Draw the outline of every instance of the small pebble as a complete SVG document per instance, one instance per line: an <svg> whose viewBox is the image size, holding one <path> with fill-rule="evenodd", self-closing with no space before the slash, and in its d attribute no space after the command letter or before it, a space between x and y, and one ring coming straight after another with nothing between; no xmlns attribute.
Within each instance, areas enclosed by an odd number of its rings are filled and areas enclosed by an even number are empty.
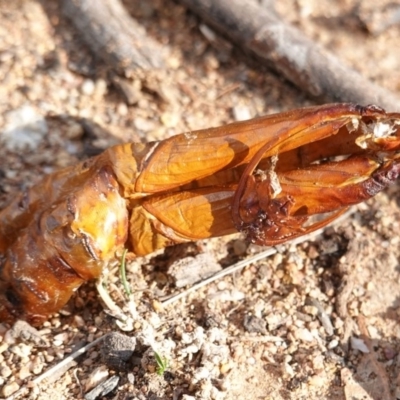
<svg viewBox="0 0 400 400"><path fill-rule="evenodd" d="M183 396L182 394L182 400L195 400L197 399L193 396L188 395L184 394Z"/></svg>
<svg viewBox="0 0 400 400"><path fill-rule="evenodd" d="M55 355L59 360L63 359L65 354L64 351L60 350L56 350L58 351L55 351L54 355L55 353Z"/></svg>
<svg viewBox="0 0 400 400"><path fill-rule="evenodd" d="M315 246L311 245L310 245L308 249L307 256L311 259L316 259L319 255L319 253Z"/></svg>
<svg viewBox="0 0 400 400"><path fill-rule="evenodd" d="M307 305L303 307L304 312L310 315L315 316L318 314L318 310L317 307L313 306L307 306Z"/></svg>
<svg viewBox="0 0 400 400"><path fill-rule="evenodd" d="M9 349L11 353L15 354L16 355L21 358L23 358L28 357L31 353L32 348L29 346L23 343L20 343L20 344L13 346ZM1 350L0 352L1 354Z"/></svg>
<svg viewBox="0 0 400 400"><path fill-rule="evenodd" d="M210 374L210 372L207 368L203 367L198 367L200 368L197 368L193 375L193 379L196 381L204 380L209 378Z"/></svg>
<svg viewBox="0 0 400 400"><path fill-rule="evenodd" d="M368 348L362 339L357 338L352 336L350 339L351 346L354 350L358 350L363 353L369 353L369 349Z"/></svg>
<svg viewBox="0 0 400 400"><path fill-rule="evenodd" d="M385 358L388 360L391 360L395 358L397 354L396 349L391 347L385 347L383 350Z"/></svg>
<svg viewBox="0 0 400 400"><path fill-rule="evenodd" d="M45 136L48 132L48 128L46 120L32 107L28 105L25 105L6 114L6 125L1 136L1 141L4 143L5 147L12 151L21 151L27 149L33 150L37 148Z"/></svg>
<svg viewBox="0 0 400 400"><path fill-rule="evenodd" d="M136 129L140 131L147 132L154 130L155 126L155 125L154 121L140 117L136 117L133 122Z"/></svg>
<svg viewBox="0 0 400 400"><path fill-rule="evenodd" d="M44 357L46 362L49 363L53 362L55 358L54 356L46 353L45 352Z"/></svg>
<svg viewBox="0 0 400 400"><path fill-rule="evenodd" d="M3 378L7 378L11 376L12 372L12 370L7 366L5 366L0 369L0 374Z"/></svg>
<svg viewBox="0 0 400 400"><path fill-rule="evenodd" d="M93 81L89 79L86 79L83 83L81 87L81 92L85 95L90 96L94 93L95 89L95 85Z"/></svg>
<svg viewBox="0 0 400 400"><path fill-rule="evenodd" d="M152 364L148 364L150 365L147 365L147 371L152 374L153 373L155 373L156 369L156 365Z"/></svg>
<svg viewBox="0 0 400 400"><path fill-rule="evenodd" d="M56 345L55 343L58 342L62 344L65 343L67 343L69 338L68 333L64 332L59 334L58 334L53 337L53 343Z"/></svg>
<svg viewBox="0 0 400 400"><path fill-rule="evenodd" d="M219 281L217 284L218 291L219 290L221 291L226 289L227 287L227 283L224 281Z"/></svg>
<svg viewBox="0 0 400 400"><path fill-rule="evenodd" d="M130 384L134 385L135 381L135 375L132 373L128 373L127 376L127 378Z"/></svg>
<svg viewBox="0 0 400 400"><path fill-rule="evenodd" d="M9 350L9 344L7 343L1 343L0 346L0 354L2 354L4 352Z"/></svg>
<svg viewBox="0 0 400 400"><path fill-rule="evenodd" d="M143 369L151 373L155 373L157 363L155 354L154 350L150 347L143 353L141 360L141 365Z"/></svg>
<svg viewBox="0 0 400 400"><path fill-rule="evenodd" d="M74 323L79 327L83 327L85 326L85 322L81 316L77 315L75 315L74 318Z"/></svg>
<svg viewBox="0 0 400 400"><path fill-rule="evenodd" d="M117 107L117 112L120 116L124 116L128 115L129 111L129 109L125 102L120 102Z"/></svg>
<svg viewBox="0 0 400 400"><path fill-rule="evenodd" d="M66 133L66 137L71 140L76 140L81 138L84 133L84 131L82 125L78 123L70 123L67 128Z"/></svg>
<svg viewBox="0 0 400 400"><path fill-rule="evenodd" d="M241 345L236 345L233 350L234 358L236 360L242 356L244 352L244 347Z"/></svg>
<svg viewBox="0 0 400 400"><path fill-rule="evenodd" d="M277 314L268 314L265 318L268 328L269 331L273 331L279 327L283 322L283 320L281 316Z"/></svg>
<svg viewBox="0 0 400 400"><path fill-rule="evenodd" d="M296 374L295 373L293 369L289 364L285 362L285 363L282 364L282 367L283 373L285 376L292 377Z"/></svg>
<svg viewBox="0 0 400 400"><path fill-rule="evenodd" d="M233 116L236 121L241 121L251 119L252 116L251 115L249 108L245 106L237 105L238 106L234 106L232 110Z"/></svg>
<svg viewBox="0 0 400 400"><path fill-rule="evenodd" d="M30 370L33 374L37 375L41 373L43 369L43 364L40 359L39 357L35 357L30 364L30 367L29 365Z"/></svg>
<svg viewBox="0 0 400 400"><path fill-rule="evenodd" d="M254 357L248 357L247 359L247 363L251 365L255 365L256 363L256 361Z"/></svg>
<svg viewBox="0 0 400 400"><path fill-rule="evenodd" d="M273 267L275 268L282 264L283 260L283 255L281 253L277 253L273 256L272 261Z"/></svg>
<svg viewBox="0 0 400 400"><path fill-rule="evenodd" d="M310 342L314 340L313 336L309 330L305 328L299 328L294 331L294 337L299 340L307 342Z"/></svg>
<svg viewBox="0 0 400 400"><path fill-rule="evenodd" d="M312 365L314 372L319 373L324 371L324 356L320 354L313 357L312 361Z"/></svg>
<svg viewBox="0 0 400 400"><path fill-rule="evenodd" d="M338 340L334 339L335 340L330 341L327 347L329 348L327 349L333 349L337 347L339 343Z"/></svg>
<svg viewBox="0 0 400 400"><path fill-rule="evenodd" d="M88 367L92 366L94 361L92 359L88 358L89 359L85 359L82 363L84 365Z"/></svg>
<svg viewBox="0 0 400 400"><path fill-rule="evenodd" d="M20 387L17 382L11 382L4 385L1 390L1 396L4 397L8 397L10 396L17 391Z"/></svg>
<svg viewBox="0 0 400 400"><path fill-rule="evenodd" d="M233 244L233 251L235 255L240 256L244 255L246 253L247 249L248 246L246 242L242 240L235 240Z"/></svg>
<svg viewBox="0 0 400 400"><path fill-rule="evenodd" d="M315 375L309 378L308 383L310 385L316 387L321 387L325 385L326 383L326 379L324 375L320 374L316 375Z"/></svg>
<svg viewBox="0 0 400 400"><path fill-rule="evenodd" d="M107 82L103 79L98 79L95 84L95 92L98 97L103 97L107 92Z"/></svg>
<svg viewBox="0 0 400 400"><path fill-rule="evenodd" d="M20 369L18 373L18 375L19 379L23 380L30 376L31 374L30 369L29 371L29 366L25 365L23 365Z"/></svg>
<svg viewBox="0 0 400 400"><path fill-rule="evenodd" d="M170 55L167 59L166 61L170 69L174 69L175 70L181 67L181 59L172 55Z"/></svg>
<svg viewBox="0 0 400 400"><path fill-rule="evenodd" d="M226 363L221 364L220 368L220 372L223 376L224 375L230 371L232 367L232 365L228 362Z"/></svg>
<svg viewBox="0 0 400 400"><path fill-rule="evenodd" d="M163 125L168 128L173 128L177 126L178 124L180 119L180 115L178 113L164 112L161 116L161 118L160 118Z"/></svg>

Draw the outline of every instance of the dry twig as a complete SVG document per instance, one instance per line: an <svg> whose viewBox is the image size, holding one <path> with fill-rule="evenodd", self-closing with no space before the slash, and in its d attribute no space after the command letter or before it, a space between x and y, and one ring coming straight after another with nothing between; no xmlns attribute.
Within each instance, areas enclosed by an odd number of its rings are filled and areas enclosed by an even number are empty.
<svg viewBox="0 0 400 400"><path fill-rule="evenodd" d="M100 0L96 1L86 0L63 0L63 12L73 23L80 32L83 38L97 56L102 59L114 69L120 73L125 74L138 69L145 69L158 68L163 66L162 49L160 45L151 38L147 36L144 28L127 13L119 0Z"/></svg>
<svg viewBox="0 0 400 400"><path fill-rule="evenodd" d="M78 350L71 354L65 358L60 362L44 372L44 373L29 382L29 386L36 385L45 380L55 381L58 377L66 372L70 368L75 365L74 360L105 339L109 334L105 334L92 342L84 346ZM5 400L14 400L27 393L29 387L24 386Z"/></svg>
<svg viewBox="0 0 400 400"><path fill-rule="evenodd" d="M363 104L373 103L385 108L393 110L400 107L400 98L393 93L371 82L346 65L334 55L315 43L304 35L297 29L277 17L275 13L253 2L238 0L220 0L216 1L202 0L182 0L180 1L200 16L215 29L246 51L250 52L263 62L280 73L304 91L320 101L348 101Z"/></svg>

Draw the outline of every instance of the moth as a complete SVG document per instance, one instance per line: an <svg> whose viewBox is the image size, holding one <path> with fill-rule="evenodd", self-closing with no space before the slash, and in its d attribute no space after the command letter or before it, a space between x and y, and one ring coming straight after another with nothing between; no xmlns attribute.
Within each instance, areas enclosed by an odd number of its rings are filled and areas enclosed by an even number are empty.
<svg viewBox="0 0 400 400"><path fill-rule="evenodd" d="M33 324L39 324L51 314L63 307L77 288L86 281L100 277L103 269L125 249L136 256L142 256L169 245L241 232L252 242L263 245L274 245L304 235L328 224L353 205L371 198L398 178L400 170L400 113L387 113L379 107L348 104L329 104L289 111L214 128L187 132L159 142L122 144L108 149L96 157L46 176L42 182L23 192L0 212L0 322L12 323L15 319L24 319Z"/></svg>

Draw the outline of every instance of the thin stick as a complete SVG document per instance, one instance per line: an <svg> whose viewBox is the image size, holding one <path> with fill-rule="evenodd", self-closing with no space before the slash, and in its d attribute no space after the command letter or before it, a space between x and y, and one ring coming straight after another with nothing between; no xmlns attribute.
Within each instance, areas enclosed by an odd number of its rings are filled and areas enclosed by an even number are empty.
<svg viewBox="0 0 400 400"><path fill-rule="evenodd" d="M34 384L36 385L44 380L49 378L57 374L61 374L65 372L74 365L73 361L80 356L88 351L88 350L102 341L109 335L109 332L76 351L65 358L60 362L52 367L36 378L29 382L30 385ZM5 399L7 400L14 400L28 392L28 388L27 389L26 385L10 396Z"/></svg>

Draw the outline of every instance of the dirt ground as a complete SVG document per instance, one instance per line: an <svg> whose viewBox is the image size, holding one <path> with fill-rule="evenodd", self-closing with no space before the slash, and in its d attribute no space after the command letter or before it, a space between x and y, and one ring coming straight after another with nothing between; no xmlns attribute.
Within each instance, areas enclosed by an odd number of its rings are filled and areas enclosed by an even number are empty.
<svg viewBox="0 0 400 400"><path fill-rule="evenodd" d="M17 339L11 344L6 325L0 325L0 399L22 390L21 399L81 399L102 381L118 382L110 394L84 398L135 399L277 399L384 399L400 399L399 232L400 211L396 185L354 210L350 217L326 230L322 235L298 245L279 246L277 253L218 280L164 307L162 298L177 292L170 263L191 255L195 262L226 267L264 249L247 245L240 234L163 251L129 263L128 280L134 293L135 318L125 332L104 310L93 283L84 285L61 313L52 317L39 331L50 346L41 347L29 341ZM135 100L129 104L104 63L94 57L72 25L62 16L58 1L0 0L0 205L4 207L23 187L37 183L43 175L76 162L115 143L164 139L178 133L314 104L305 94L216 35L177 2L164 0L124 0L125 7L168 52L166 68L153 75L130 78ZM370 1L284 0L276 3L279 14L367 77L394 92L400 92L399 23L386 23L400 5ZM121 332L138 340L129 369L121 370L103 358L104 344L95 345L74 361L67 371L55 372L37 384L31 382L81 347L110 332ZM112 267L106 283L115 302L127 312L118 272ZM154 351L167 361L166 369L157 374Z"/></svg>

